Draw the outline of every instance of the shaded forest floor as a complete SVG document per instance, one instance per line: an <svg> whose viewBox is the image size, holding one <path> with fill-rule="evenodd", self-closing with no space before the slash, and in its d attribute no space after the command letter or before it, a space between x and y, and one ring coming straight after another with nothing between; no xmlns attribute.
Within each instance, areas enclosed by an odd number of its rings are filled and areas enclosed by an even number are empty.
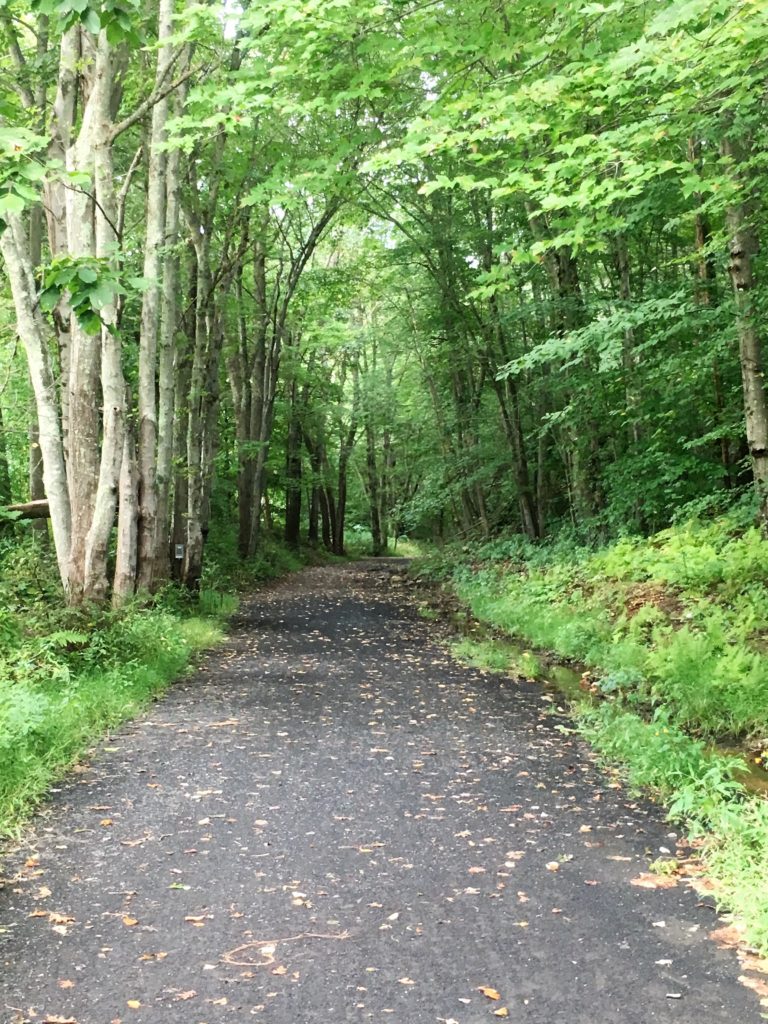
<svg viewBox="0 0 768 1024"><path fill-rule="evenodd" d="M679 879L649 873L649 862L688 852L655 805L636 799L600 771L587 746L569 731L566 715L539 686L460 666L444 651L410 602L400 562L368 561L305 570L272 585L242 608L227 642L145 716L100 745L57 792L4 863L5 884L0 897L1 1020L190 1024L262 1019L277 1024L314 1020L468 1024L506 1017L535 1024L759 1021L758 1000L737 981L745 965L706 936L721 924L710 905Z"/></svg>

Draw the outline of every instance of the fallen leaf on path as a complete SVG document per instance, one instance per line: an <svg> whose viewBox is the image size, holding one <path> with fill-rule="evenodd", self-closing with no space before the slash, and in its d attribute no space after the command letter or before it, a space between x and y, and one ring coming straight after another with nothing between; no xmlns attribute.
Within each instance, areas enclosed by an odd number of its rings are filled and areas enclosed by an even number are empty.
<svg viewBox="0 0 768 1024"><path fill-rule="evenodd" d="M494 1011L494 1016L505 1018L509 1017L509 1011L506 1007L502 1007Z"/></svg>
<svg viewBox="0 0 768 1024"><path fill-rule="evenodd" d="M723 948L736 947L742 942L742 935L739 929L731 925L727 925L714 930L709 933L709 938L714 941Z"/></svg>
<svg viewBox="0 0 768 1024"><path fill-rule="evenodd" d="M122 918L122 923L127 927L133 927L139 924L138 920L132 917L126 916Z"/></svg>
<svg viewBox="0 0 768 1024"><path fill-rule="evenodd" d="M555 861L550 861L545 865L546 869L551 872L555 872L559 871L560 867L559 862Z"/></svg>
<svg viewBox="0 0 768 1024"><path fill-rule="evenodd" d="M753 991L763 1000L768 998L768 982L760 978L753 977L746 975L740 975L738 980L745 986Z"/></svg>
<svg viewBox="0 0 768 1024"><path fill-rule="evenodd" d="M58 981L58 987L62 989L69 989L73 988L76 984L72 981L67 979L63 979Z"/></svg>
<svg viewBox="0 0 768 1024"><path fill-rule="evenodd" d="M198 995L195 990L189 990L180 993L175 996L175 1001L186 1001L194 998Z"/></svg>
<svg viewBox="0 0 768 1024"><path fill-rule="evenodd" d="M743 955L742 964L745 969L765 974L768 974L768 960L762 958L754 954L748 954Z"/></svg>
<svg viewBox="0 0 768 1024"><path fill-rule="evenodd" d="M408 977L404 977L399 979L399 984L406 986L412 986L416 984L413 980Z"/></svg>
<svg viewBox="0 0 768 1024"><path fill-rule="evenodd" d="M677 886L677 879L669 875L660 875L642 872L639 876L630 880L630 884L637 887L648 889L669 889Z"/></svg>
<svg viewBox="0 0 768 1024"><path fill-rule="evenodd" d="M488 998L492 1000L498 1000L501 998L499 993L496 989L486 986L479 986L478 991Z"/></svg>
<svg viewBox="0 0 768 1024"><path fill-rule="evenodd" d="M127 1006L132 1009L139 1009L141 1006L141 1002L138 1000L132 999L127 1001Z"/></svg>

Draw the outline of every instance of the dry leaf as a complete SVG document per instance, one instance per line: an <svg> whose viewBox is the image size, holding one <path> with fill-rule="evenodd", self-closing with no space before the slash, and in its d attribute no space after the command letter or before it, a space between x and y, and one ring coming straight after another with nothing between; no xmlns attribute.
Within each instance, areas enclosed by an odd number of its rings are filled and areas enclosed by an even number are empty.
<svg viewBox="0 0 768 1024"><path fill-rule="evenodd" d="M48 912L46 915L51 924L64 925L74 922L74 918L70 916L61 914L54 912ZM41 913L45 916L45 912L38 912L34 915L39 917Z"/></svg>
<svg viewBox="0 0 768 1024"><path fill-rule="evenodd" d="M408 977L404 977L399 979L399 984L406 986L411 986L417 984L413 980Z"/></svg>
<svg viewBox="0 0 768 1024"><path fill-rule="evenodd" d="M127 1001L127 1006L132 1009L139 1009L141 1006L141 1002L138 1000L132 999Z"/></svg>
<svg viewBox="0 0 768 1024"><path fill-rule="evenodd" d="M499 992L495 989L490 987L484 986L479 986L478 991L488 998L492 1000L498 1000L501 998Z"/></svg>
<svg viewBox="0 0 768 1024"><path fill-rule="evenodd" d="M272 970L272 974L280 976L287 974L287 969L284 965L280 965Z"/></svg>
<svg viewBox="0 0 768 1024"><path fill-rule="evenodd" d="M498 1017L507 1018L509 1015L509 1011L506 1007L502 1007L494 1011L494 1015Z"/></svg>
<svg viewBox="0 0 768 1024"><path fill-rule="evenodd" d="M185 1001L196 997L197 994L195 990L188 990L180 993L175 997L175 1001Z"/></svg>
<svg viewBox="0 0 768 1024"><path fill-rule="evenodd" d="M560 863L556 861L552 861L545 864L546 870L551 872L555 872L559 871L560 867Z"/></svg>
<svg viewBox="0 0 768 1024"><path fill-rule="evenodd" d="M723 948L738 947L742 940L742 935L739 929L734 926L724 926L709 932L709 938L713 940Z"/></svg>
<svg viewBox="0 0 768 1024"><path fill-rule="evenodd" d="M76 984L72 981L67 979L63 979L58 981L58 987L62 989L69 989L73 988Z"/></svg>
<svg viewBox="0 0 768 1024"><path fill-rule="evenodd" d="M127 927L133 927L138 925L138 920L132 917L126 916L122 918L122 923Z"/></svg>
<svg viewBox="0 0 768 1024"><path fill-rule="evenodd" d="M630 880L630 884L637 887L649 889L669 889L677 886L677 881L674 877L667 875L660 875L644 872L637 877Z"/></svg>
<svg viewBox="0 0 768 1024"><path fill-rule="evenodd" d="M745 975L740 975L738 980L744 985L756 993L762 999L768 998L768 984L765 980Z"/></svg>

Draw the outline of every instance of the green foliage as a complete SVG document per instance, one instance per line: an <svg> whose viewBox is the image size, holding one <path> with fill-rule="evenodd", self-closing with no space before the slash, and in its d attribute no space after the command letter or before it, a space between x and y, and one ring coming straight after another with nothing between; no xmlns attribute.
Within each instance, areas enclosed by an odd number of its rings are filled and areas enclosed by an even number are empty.
<svg viewBox="0 0 768 1024"><path fill-rule="evenodd" d="M32 9L57 20L62 33L78 24L93 35L105 30L109 42L114 46L122 42L140 46L141 39L136 26L136 21L139 10L138 0L107 0L101 3L92 3L87 0L32 0Z"/></svg>
<svg viewBox="0 0 768 1024"><path fill-rule="evenodd" d="M39 201L39 185L46 173L45 167L37 154L46 146L46 139L22 127L10 127L0 126L0 233L5 229L5 216L10 213L21 213L28 205Z"/></svg>
<svg viewBox="0 0 768 1024"><path fill-rule="evenodd" d="M118 296L126 294L126 289L121 282L120 276L108 259L91 256L75 257L64 254L54 257L43 271L40 295L40 307L45 311L52 311L64 295L81 325L88 334L97 335L103 326L112 331L114 327L110 319L103 321L101 310L116 303Z"/></svg>
<svg viewBox="0 0 768 1024"><path fill-rule="evenodd" d="M531 644L596 669L599 687L605 694L622 696L638 707L664 709L678 726L708 738L762 735L768 726L768 662L763 639L768 629L768 586L765 582L768 542L754 527L738 535L730 518L707 523L690 522L667 530L647 540L627 538L594 552L564 544L536 547L515 538L466 550L461 561L455 551L438 556L457 593L478 617ZM425 571L434 572L434 560L426 563Z"/></svg>

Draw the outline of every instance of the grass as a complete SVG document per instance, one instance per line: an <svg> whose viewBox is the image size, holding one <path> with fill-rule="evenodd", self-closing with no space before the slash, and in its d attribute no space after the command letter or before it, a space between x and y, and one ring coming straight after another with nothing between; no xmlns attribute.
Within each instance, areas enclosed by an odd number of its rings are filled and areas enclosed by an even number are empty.
<svg viewBox="0 0 768 1024"><path fill-rule="evenodd" d="M234 591L299 568L305 561L301 555L267 540L256 558L244 564L223 549L213 549L201 590L195 597L170 586L150 602L135 601L119 611L63 608L50 555L31 542L16 542L0 552L0 836L13 834L52 785L99 737L142 710L187 670L201 652L221 642L225 620L236 610L239 601Z"/></svg>
<svg viewBox="0 0 768 1024"><path fill-rule="evenodd" d="M768 758L768 542L760 532L729 515L713 521L682 523L650 538L626 538L598 550L562 543L534 546L517 537L435 553L417 563L416 572L444 582L484 622L531 646L586 665L603 700L574 709L578 726L608 764L618 766L632 787L649 791L666 805L669 816L697 836L720 903L744 920L748 941L768 954L768 889L765 885L765 865L768 861L768 801L750 794L742 783L745 759L712 754L713 741L740 743L747 757L759 762ZM464 640L457 653L482 667L510 669L502 644L496 652Z"/></svg>

